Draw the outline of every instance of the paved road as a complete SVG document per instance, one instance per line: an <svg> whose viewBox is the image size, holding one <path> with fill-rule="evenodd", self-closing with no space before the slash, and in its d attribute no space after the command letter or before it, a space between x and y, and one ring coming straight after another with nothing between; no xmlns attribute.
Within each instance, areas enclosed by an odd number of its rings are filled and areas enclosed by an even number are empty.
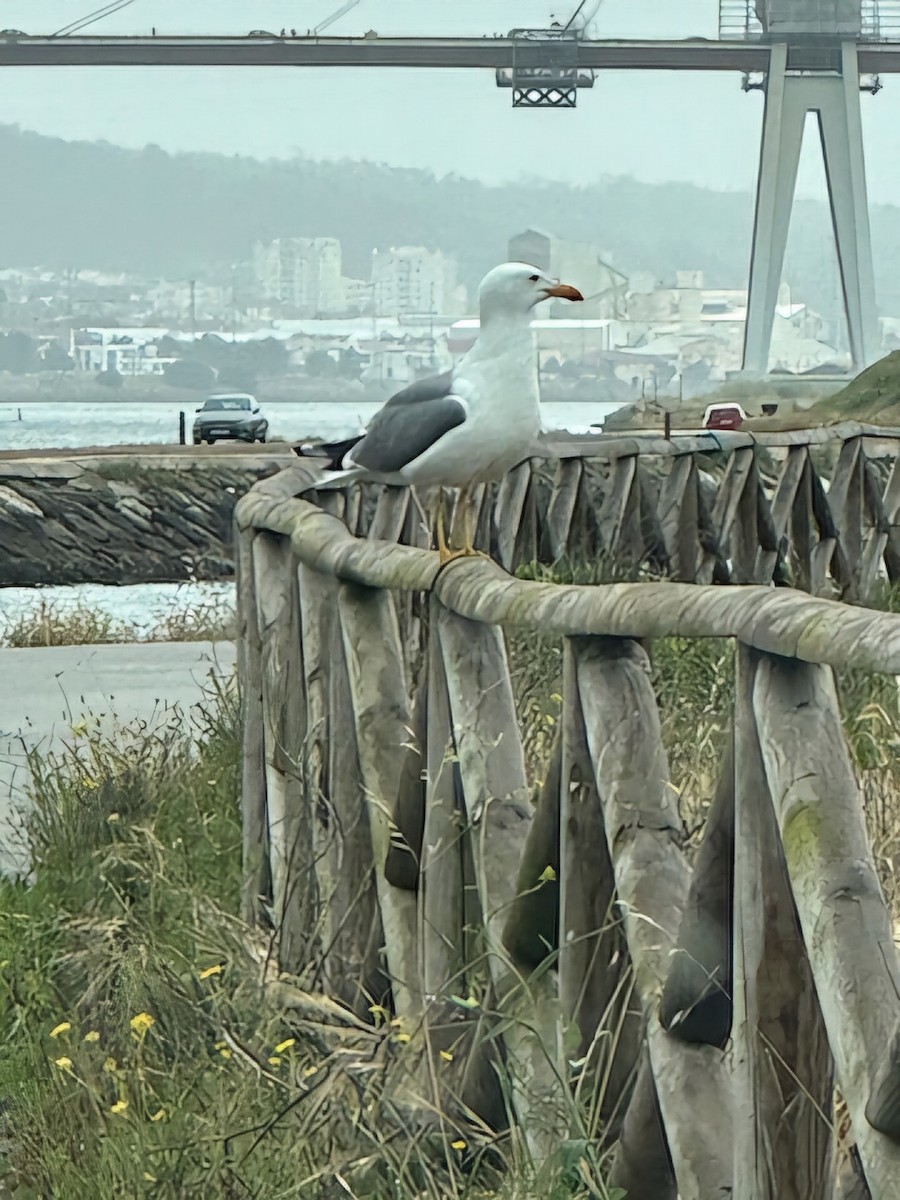
<svg viewBox="0 0 900 1200"><path fill-rule="evenodd" d="M22 839L16 828L15 813L25 799L27 779L25 748L57 749L83 715L101 715L104 729L109 730L136 720L158 721L174 705L186 713L201 700L211 672L227 676L233 668L235 651L232 643L163 643L0 650L0 872L20 870L24 864Z"/></svg>

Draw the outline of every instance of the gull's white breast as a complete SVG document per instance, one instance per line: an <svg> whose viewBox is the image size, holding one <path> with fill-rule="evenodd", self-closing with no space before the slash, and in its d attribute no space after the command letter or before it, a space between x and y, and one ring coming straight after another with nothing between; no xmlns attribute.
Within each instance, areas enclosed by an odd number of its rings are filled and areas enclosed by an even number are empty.
<svg viewBox="0 0 900 1200"><path fill-rule="evenodd" d="M455 372L453 392L467 407L466 421L443 436L427 451L401 471L405 481L422 486L462 486L499 479L525 458L533 447L541 428L536 353L532 332L526 328L524 336L513 336L500 346L492 345L482 337Z"/></svg>

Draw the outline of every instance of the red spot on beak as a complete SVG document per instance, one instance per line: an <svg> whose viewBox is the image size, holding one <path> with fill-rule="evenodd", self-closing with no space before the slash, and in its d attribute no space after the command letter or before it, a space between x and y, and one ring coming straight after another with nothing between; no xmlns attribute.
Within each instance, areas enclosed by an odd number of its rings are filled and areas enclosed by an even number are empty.
<svg viewBox="0 0 900 1200"><path fill-rule="evenodd" d="M566 299L570 301L583 301L585 297L575 288L566 284L558 284L544 289L545 295L549 298L559 298Z"/></svg>

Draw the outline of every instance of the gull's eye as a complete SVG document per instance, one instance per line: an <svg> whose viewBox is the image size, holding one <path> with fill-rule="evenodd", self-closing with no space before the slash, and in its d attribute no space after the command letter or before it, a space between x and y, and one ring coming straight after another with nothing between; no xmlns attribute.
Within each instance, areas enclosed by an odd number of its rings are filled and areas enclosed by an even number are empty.
<svg viewBox="0 0 900 1200"><path fill-rule="evenodd" d="M529 281L533 282L537 282L541 279L539 274L534 274L529 277Z"/></svg>

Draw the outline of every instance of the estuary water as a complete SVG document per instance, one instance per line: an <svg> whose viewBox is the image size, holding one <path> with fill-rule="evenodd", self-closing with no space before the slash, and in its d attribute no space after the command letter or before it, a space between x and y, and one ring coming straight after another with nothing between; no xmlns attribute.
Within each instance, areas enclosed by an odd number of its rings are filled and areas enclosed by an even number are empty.
<svg viewBox="0 0 900 1200"><path fill-rule="evenodd" d="M179 401L132 402L111 400L95 402L30 401L0 403L0 450L76 449L93 446L157 444L162 446L177 443L179 411L186 411L189 423L194 412ZM234 606L234 583L198 582L181 584L146 584L116 587L91 584L34 588L0 588L0 645L4 640L4 630L43 606L55 612L88 607L132 628L141 638L178 614L200 611L212 615ZM297 403L282 401L264 405L272 436L294 441L348 437L362 431L382 402L376 401L307 402ZM616 403L573 402L543 404L544 428L580 433L622 407Z"/></svg>
<svg viewBox="0 0 900 1200"><path fill-rule="evenodd" d="M111 402L28 401L20 404L0 402L0 451L100 446L178 443L179 411L186 411L189 431L194 410L178 402ZM318 438L337 440L360 432L381 405L379 401L306 402L297 403L282 401L262 406L270 424L270 436L292 441L311 440ZM580 433L622 407L619 403L576 402L572 403L548 403L542 406L545 428Z"/></svg>

